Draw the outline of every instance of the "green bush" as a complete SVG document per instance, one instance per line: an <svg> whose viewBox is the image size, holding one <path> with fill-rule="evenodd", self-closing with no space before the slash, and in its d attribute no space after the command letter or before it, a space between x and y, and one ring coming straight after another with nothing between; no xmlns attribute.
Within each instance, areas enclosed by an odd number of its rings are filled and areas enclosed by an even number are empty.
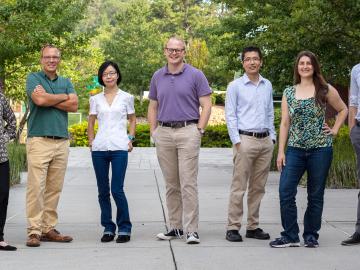
<svg viewBox="0 0 360 270"><path fill-rule="evenodd" d="M212 100L212 104L215 105L220 105L224 106L225 104L225 98L226 94L225 92L223 93L213 93L211 96Z"/></svg>
<svg viewBox="0 0 360 270"><path fill-rule="evenodd" d="M10 169L10 183L11 185L18 184L20 180L20 172L25 171L26 171L26 149L25 145L16 143L9 143L7 146L8 153L9 157Z"/></svg>
<svg viewBox="0 0 360 270"><path fill-rule="evenodd" d="M232 147L232 144L229 137L227 129L226 124L221 124L219 125L207 126L205 134L202 138L201 143L201 147L210 147L208 148L220 147L224 148L225 147Z"/></svg>
<svg viewBox="0 0 360 270"><path fill-rule="evenodd" d="M82 123L72 125L68 128L70 136L70 146L74 147L75 146L88 146L88 142L87 129L88 122L87 121L83 121ZM98 127L96 123L95 128L95 132L96 132Z"/></svg>
<svg viewBox="0 0 360 270"><path fill-rule="evenodd" d="M141 104L140 100L141 99L135 98L134 104L136 116L139 117L147 117L147 112L149 103L149 99L142 99L142 103Z"/></svg>
<svg viewBox="0 0 360 270"><path fill-rule="evenodd" d="M150 128L149 124L137 124L136 129L136 139L134 143L134 146L137 147L149 147L150 145Z"/></svg>

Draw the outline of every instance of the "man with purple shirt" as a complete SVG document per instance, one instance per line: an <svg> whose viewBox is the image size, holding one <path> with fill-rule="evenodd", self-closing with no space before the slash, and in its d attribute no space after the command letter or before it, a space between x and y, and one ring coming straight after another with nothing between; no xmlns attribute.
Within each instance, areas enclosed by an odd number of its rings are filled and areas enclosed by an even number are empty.
<svg viewBox="0 0 360 270"><path fill-rule="evenodd" d="M211 110L211 91L207 79L201 71L184 62L185 53L185 43L181 38L171 37L167 42L164 50L164 54L167 60L167 65L156 71L151 80L149 96L148 120L150 124L150 133L155 143L158 159L166 184L166 200L171 231L164 233L158 233L157 238L164 240L180 238L186 233L186 244L199 244L198 225L199 213L197 183L198 161L201 139L210 116ZM200 115L198 107L202 108Z"/></svg>

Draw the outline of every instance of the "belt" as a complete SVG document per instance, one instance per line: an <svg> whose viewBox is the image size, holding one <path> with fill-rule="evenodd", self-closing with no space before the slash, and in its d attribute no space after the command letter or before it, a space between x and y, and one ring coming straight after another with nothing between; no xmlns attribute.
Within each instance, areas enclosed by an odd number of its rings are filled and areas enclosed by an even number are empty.
<svg viewBox="0 0 360 270"><path fill-rule="evenodd" d="M65 139L67 138L56 136L41 136L41 137L55 140Z"/></svg>
<svg viewBox="0 0 360 270"><path fill-rule="evenodd" d="M269 136L269 132L268 131L259 133L253 132L251 132L239 130L239 134L240 134L248 136L252 136L258 138L264 138Z"/></svg>
<svg viewBox="0 0 360 270"><path fill-rule="evenodd" d="M159 125L163 127L180 128L185 127L189 125L196 124L198 123L198 120L190 120L186 121L179 121L165 122L159 121Z"/></svg>

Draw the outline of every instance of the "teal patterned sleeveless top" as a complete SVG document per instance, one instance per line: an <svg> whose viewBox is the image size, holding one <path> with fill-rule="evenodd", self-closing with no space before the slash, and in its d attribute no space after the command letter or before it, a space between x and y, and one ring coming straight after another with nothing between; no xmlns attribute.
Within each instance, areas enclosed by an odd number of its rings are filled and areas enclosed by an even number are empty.
<svg viewBox="0 0 360 270"><path fill-rule="evenodd" d="M322 127L325 120L325 109L316 104L315 97L299 100L295 98L295 86L290 87L285 89L283 94L286 98L290 117L290 125L288 142L288 146L303 148L307 149L332 146L332 136L327 135L322 131Z"/></svg>

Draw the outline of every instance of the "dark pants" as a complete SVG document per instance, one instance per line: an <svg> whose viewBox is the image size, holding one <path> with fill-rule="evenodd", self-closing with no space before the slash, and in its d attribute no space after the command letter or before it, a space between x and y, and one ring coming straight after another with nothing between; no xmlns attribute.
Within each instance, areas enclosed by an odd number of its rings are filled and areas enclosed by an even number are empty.
<svg viewBox="0 0 360 270"><path fill-rule="evenodd" d="M118 227L118 235L130 235L132 226L130 220L127 200L123 188L124 181L128 160L128 151L92 151L92 160L97 180L98 192L98 198L101 210L101 223L104 228L104 233L115 234L116 226L112 219L112 211L110 197L109 174L109 168L111 163L112 172L111 187L111 193L117 207L116 223Z"/></svg>
<svg viewBox="0 0 360 270"><path fill-rule="evenodd" d="M350 134L351 141L355 151L357 158L357 172L359 187L360 185L360 127L356 125L351 129ZM357 217L356 228L356 232L360 233L360 193L359 191L358 198Z"/></svg>
<svg viewBox="0 0 360 270"><path fill-rule="evenodd" d="M299 227L297 221L297 211L296 202L297 186L305 171L307 172L307 183L308 203L304 218L304 229L303 238L306 240L312 238L318 239L319 235L318 232L321 227L321 220L323 208L323 199L325 186L328 173L332 159L332 147L324 147L305 150L300 148L288 147L286 153L286 165L281 172L279 191L280 196L281 218L284 230L281 235L295 242L299 242Z"/></svg>
<svg viewBox="0 0 360 270"><path fill-rule="evenodd" d="M5 161L7 162L0 163L0 241L4 241L4 237L3 239L4 234L3 232L6 220L9 194L10 182L10 174L9 161Z"/></svg>

